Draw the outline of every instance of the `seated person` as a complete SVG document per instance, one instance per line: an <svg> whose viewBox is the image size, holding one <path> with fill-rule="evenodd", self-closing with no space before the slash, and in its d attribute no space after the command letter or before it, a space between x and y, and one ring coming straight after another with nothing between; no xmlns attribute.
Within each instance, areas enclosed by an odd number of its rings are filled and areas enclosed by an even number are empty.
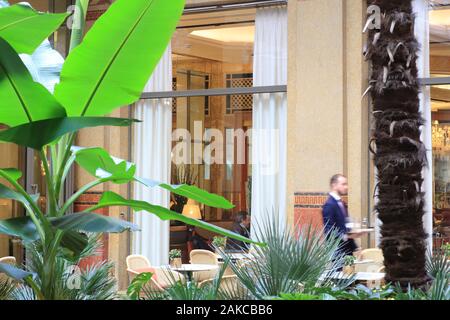
<svg viewBox="0 0 450 320"><path fill-rule="evenodd" d="M232 227L232 231L242 236L249 238L250 236L250 220L251 222L250 216L247 212L243 211L239 211L235 216L235 220ZM248 251L249 247L249 244L238 240L229 238L227 241L227 250L232 251Z"/></svg>
<svg viewBox="0 0 450 320"><path fill-rule="evenodd" d="M192 235L189 240L192 242L192 249L199 249L213 251L208 243L208 240L199 235L196 231L195 233L195 227L193 227L192 234Z"/></svg>

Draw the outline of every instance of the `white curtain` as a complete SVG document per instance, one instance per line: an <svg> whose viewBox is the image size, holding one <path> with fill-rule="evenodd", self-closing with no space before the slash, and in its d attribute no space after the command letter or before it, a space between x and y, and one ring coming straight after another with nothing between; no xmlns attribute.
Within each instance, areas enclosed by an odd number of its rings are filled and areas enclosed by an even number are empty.
<svg viewBox="0 0 450 320"><path fill-rule="evenodd" d="M156 100L142 100L137 103L135 110L135 118L143 122L134 126L134 161L137 167L137 176L168 183L170 183L172 118L171 99L160 99ZM148 212L137 212L134 217L134 221L142 230L133 234L133 253L145 255L152 265L156 266L168 263L170 225L168 221L162 221ZM172 90L172 71L171 50L169 46L145 88L145 92L166 91ZM169 207L169 192L156 187L150 189L134 183L134 199L142 200L165 207Z"/></svg>
<svg viewBox="0 0 450 320"><path fill-rule="evenodd" d="M287 98L286 93L276 93L254 95L252 139L252 198L251 202L252 228L252 239L256 236L257 230L265 221L271 221L273 217L282 229L286 224L286 146ZM254 86L287 85L287 11L286 7L259 8L256 13L255 30L254 57Z"/></svg>
<svg viewBox="0 0 450 320"><path fill-rule="evenodd" d="M420 100L420 108L424 118L427 120L422 130L422 140L427 150L428 167L423 170L424 181L422 188L425 193L425 205L424 226L425 230L428 234L428 245L431 250L432 242L433 220L432 214L433 202L433 169L432 146L431 127L432 123L431 116L431 99L429 86L425 86L421 88L421 92L419 96ZM421 48L417 62L419 72L418 76L421 78L430 78L430 50L429 46L430 40L429 17L429 1L425 0L413 0L413 8L416 15L415 28L415 34Z"/></svg>

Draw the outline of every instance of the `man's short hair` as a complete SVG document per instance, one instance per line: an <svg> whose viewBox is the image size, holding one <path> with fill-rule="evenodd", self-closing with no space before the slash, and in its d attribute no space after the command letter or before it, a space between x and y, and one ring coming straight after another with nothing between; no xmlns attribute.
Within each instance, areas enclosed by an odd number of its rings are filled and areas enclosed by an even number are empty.
<svg viewBox="0 0 450 320"><path fill-rule="evenodd" d="M337 183L339 179L339 178L344 177L344 178L346 177L342 174L336 174L332 176L330 180L330 186L331 186Z"/></svg>
<svg viewBox="0 0 450 320"><path fill-rule="evenodd" d="M247 219L248 213L249 212L244 211L240 211L236 213L235 218L235 222L237 223L241 223Z"/></svg>

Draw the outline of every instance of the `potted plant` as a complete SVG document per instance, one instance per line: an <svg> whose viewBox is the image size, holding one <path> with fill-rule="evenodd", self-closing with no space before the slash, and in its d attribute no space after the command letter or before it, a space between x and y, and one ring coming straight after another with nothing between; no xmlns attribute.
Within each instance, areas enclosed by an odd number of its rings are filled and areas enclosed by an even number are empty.
<svg viewBox="0 0 450 320"><path fill-rule="evenodd" d="M344 260L344 264L343 271L345 274L354 274L355 272L355 264L356 258L353 256L346 256Z"/></svg>
<svg viewBox="0 0 450 320"><path fill-rule="evenodd" d="M169 251L169 259L171 267L176 268L181 268L182 264L181 257L181 250L177 249L173 249Z"/></svg>
<svg viewBox="0 0 450 320"><path fill-rule="evenodd" d="M220 250L225 250L227 238L226 237L214 236L212 243L212 244L216 251L216 253L219 253Z"/></svg>

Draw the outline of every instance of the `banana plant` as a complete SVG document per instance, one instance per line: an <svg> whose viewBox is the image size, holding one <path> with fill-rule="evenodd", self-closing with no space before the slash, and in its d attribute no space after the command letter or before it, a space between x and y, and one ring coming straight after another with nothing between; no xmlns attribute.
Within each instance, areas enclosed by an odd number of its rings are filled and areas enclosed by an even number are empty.
<svg viewBox="0 0 450 320"><path fill-rule="evenodd" d="M139 99L145 85L168 45L184 7L184 0L117 0L96 22L80 43L71 42L72 49L63 65L60 80L53 94L40 83L35 82L18 55L23 53L30 54L53 32L64 22L68 14L38 13L28 5L20 4L0 9L0 122L10 127L0 133L0 141L11 143L36 150L44 169L47 192L47 204L45 212L38 206L36 197L28 194L18 181L22 174L17 168L0 168L0 177L5 183L0 183L0 197L20 202L26 210L26 216L12 219L0 220L0 233L18 237L27 242L38 242L42 249L44 271L38 280L35 275L13 267L0 265L0 271L27 283L39 299L54 299L53 284L57 279L54 271L56 257L62 257L74 261L87 245L87 233L116 233L139 230L138 226L126 221L103 216L94 212L101 208L116 206L127 206L134 210L153 214L164 220L177 220L215 232L228 237L247 242L253 242L237 234L204 222L188 218L166 208L143 201L128 199L112 192L105 192L98 204L82 212L69 213L69 208L82 194L96 186L106 183L122 184L129 183L138 183L150 188L161 188L217 208L229 209L234 206L226 199L189 185L172 185L151 180L151 177L137 177L135 164L113 157L105 149L74 147L76 132L84 128L99 126L129 126L137 121L133 119L114 118L104 116L116 108L133 103ZM93 180L66 200L62 196L62 187L69 171L76 164L93 176ZM88 0L80 0L84 8L87 7Z"/></svg>

